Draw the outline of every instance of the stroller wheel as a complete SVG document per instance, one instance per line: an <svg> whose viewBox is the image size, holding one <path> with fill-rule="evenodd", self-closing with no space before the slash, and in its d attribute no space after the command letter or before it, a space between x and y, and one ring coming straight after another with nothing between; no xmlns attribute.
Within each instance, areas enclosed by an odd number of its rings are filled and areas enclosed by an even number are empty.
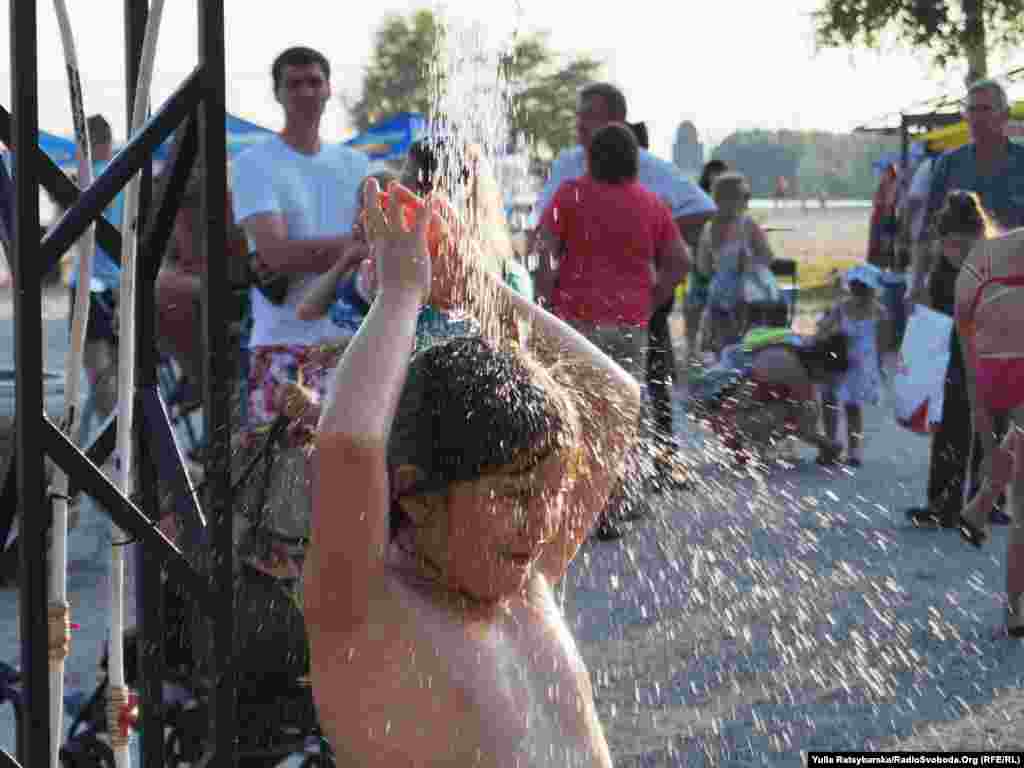
<svg viewBox="0 0 1024 768"><path fill-rule="evenodd" d="M62 768L116 768L115 758L111 749L107 744L99 740L93 733L89 732L71 739L61 749L59 754Z"/></svg>
<svg viewBox="0 0 1024 768"><path fill-rule="evenodd" d="M335 768L335 762L331 756L324 754L314 754L306 757L300 765L300 768Z"/></svg>

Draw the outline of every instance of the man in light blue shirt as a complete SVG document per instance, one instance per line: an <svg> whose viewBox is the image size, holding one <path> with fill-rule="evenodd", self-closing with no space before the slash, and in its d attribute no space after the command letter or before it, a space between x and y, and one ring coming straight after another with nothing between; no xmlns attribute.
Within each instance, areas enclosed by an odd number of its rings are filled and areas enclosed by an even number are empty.
<svg viewBox="0 0 1024 768"><path fill-rule="evenodd" d="M560 152L552 164L548 180L540 194L530 217L529 228L535 230L545 209L562 183L586 175L586 151L593 136L599 129L612 122L625 122L627 113L626 99L621 90L610 83L592 83L581 89L578 98L576 118L577 146ZM696 234L717 209L710 197L694 183L685 177L677 167L641 148L638 157L638 181L650 191L658 195L667 206L685 242L696 242ZM671 394L675 370L675 363L667 321L675 298L655 309L648 323L647 379L657 436L664 449L671 451L674 446ZM542 274L553 270L549 259L541 258L536 283L543 284L553 277Z"/></svg>

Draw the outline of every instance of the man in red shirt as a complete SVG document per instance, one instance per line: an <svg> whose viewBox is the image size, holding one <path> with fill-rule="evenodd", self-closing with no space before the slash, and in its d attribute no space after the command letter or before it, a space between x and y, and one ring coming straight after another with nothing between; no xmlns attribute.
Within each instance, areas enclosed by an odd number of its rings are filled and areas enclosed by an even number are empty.
<svg viewBox="0 0 1024 768"><path fill-rule="evenodd" d="M690 267L687 249L667 205L638 182L638 145L634 134L624 123L610 123L596 132L587 148L587 174L562 183L543 212L538 230L540 256L551 264L536 273L535 291L539 301L575 328L622 367L639 378L644 370L647 341L647 324L654 308L665 304ZM597 534L603 538L616 538L620 535L609 515L605 516Z"/></svg>

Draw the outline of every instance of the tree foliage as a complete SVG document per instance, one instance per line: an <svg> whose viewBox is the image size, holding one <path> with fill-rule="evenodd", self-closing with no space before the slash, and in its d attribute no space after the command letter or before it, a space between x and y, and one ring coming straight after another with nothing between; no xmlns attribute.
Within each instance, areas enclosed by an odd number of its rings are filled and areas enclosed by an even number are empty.
<svg viewBox="0 0 1024 768"><path fill-rule="evenodd" d="M431 95L429 63L434 60L444 32L430 10L421 10L407 18L399 15L387 15L376 32L371 61L364 71L361 95L357 101L347 108L357 129L363 132L375 122L402 111L428 113L431 102Z"/></svg>
<svg viewBox="0 0 1024 768"><path fill-rule="evenodd" d="M823 192L831 199L868 199L872 197L876 184L872 164L886 154L899 152L899 140L860 134L793 131L750 130L732 133L714 150L713 155L748 177L754 197L771 197L777 177L782 176L789 180L794 194L813 196Z"/></svg>
<svg viewBox="0 0 1024 768"><path fill-rule="evenodd" d="M987 75L987 53L990 48L1008 48L1018 45L1024 38L1024 0L824 0L822 7L813 14L818 43L825 47L842 47L852 45L877 47L883 31L893 30L902 42L930 53L936 65L943 68L956 59L967 59L969 81Z"/></svg>
<svg viewBox="0 0 1024 768"><path fill-rule="evenodd" d="M498 63L503 81L509 83L509 138L524 136L534 158L545 158L574 143L574 116L577 90L600 75L602 62L587 56L564 57L552 50L544 33L517 37L509 54ZM437 60L445 32L442 22L429 10L421 10L408 17L392 15L386 17L376 32L371 60L364 72L361 94L357 101L347 106L351 118L358 130L366 130L370 125L395 113L409 111L428 114L435 96L444 88L443 75L431 64Z"/></svg>

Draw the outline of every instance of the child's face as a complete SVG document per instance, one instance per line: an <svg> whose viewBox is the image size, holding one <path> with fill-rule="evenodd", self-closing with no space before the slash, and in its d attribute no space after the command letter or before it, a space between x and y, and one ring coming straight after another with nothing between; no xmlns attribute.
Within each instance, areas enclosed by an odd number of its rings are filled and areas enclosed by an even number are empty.
<svg viewBox="0 0 1024 768"><path fill-rule="evenodd" d="M567 486L563 460L558 456L551 456L524 472L505 471L486 475L479 479L454 485L448 496L446 551L442 556L446 562L449 585L480 599L493 600L513 594L524 587L543 548L558 532L563 518Z"/></svg>

